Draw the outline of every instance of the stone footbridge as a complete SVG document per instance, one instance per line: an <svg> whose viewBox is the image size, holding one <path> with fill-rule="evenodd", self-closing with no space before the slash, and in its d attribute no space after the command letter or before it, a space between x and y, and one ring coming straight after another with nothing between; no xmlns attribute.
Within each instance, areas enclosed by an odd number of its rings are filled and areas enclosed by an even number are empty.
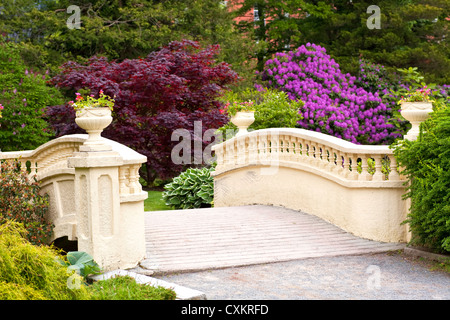
<svg viewBox="0 0 450 320"><path fill-rule="evenodd" d="M235 207L148 212L145 213L146 259L140 263L140 267L155 274L185 272L286 261L300 259L329 256L352 255L385 252L404 248L404 243L384 243L357 237L317 217L301 212L280 207L256 205Z"/></svg>
<svg viewBox="0 0 450 320"><path fill-rule="evenodd" d="M121 268L132 268L138 265L156 272L183 271L281 261L321 256L375 252L399 249L408 239L407 225L402 224L408 211L408 204L403 199L405 179L398 174L395 158L388 146L360 146L320 133L297 129L267 129L242 134L213 147L217 156L217 166L214 175L214 209L205 209L144 213L143 201L148 197L139 184L139 168L146 158L132 150L111 140L100 138L98 131L94 139L89 135L70 135L53 140L32 151L0 152L0 159L18 159L22 164L22 169L41 182L43 192L50 196L50 210L48 218L55 224L54 239L62 237L78 241L78 250L88 252L106 270Z"/></svg>

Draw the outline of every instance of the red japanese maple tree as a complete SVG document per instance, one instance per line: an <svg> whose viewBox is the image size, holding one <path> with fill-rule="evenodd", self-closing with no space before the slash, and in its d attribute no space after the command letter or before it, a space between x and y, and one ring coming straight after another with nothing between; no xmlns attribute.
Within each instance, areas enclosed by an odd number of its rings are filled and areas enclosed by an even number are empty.
<svg viewBox="0 0 450 320"><path fill-rule="evenodd" d="M52 79L51 83L67 91L68 96L74 96L75 92L81 89L89 89L91 94L98 95L101 89L107 95L115 98L115 105L113 115L113 123L104 131L103 136L119 142L146 156L148 160L144 177L149 183L157 176L164 179L172 177L182 171L185 166L174 164L171 160L171 150L179 142L171 140L172 132L177 129L186 129L193 134L194 121L202 121L202 130L218 128L228 122L227 117L219 112L221 106L217 99L228 85L237 81L238 76L227 63L218 63L214 60L220 47L214 46L202 49L197 42L186 40L172 43L142 59L125 60L121 62L109 61L103 57L92 57L87 64L68 62L61 67L61 73ZM58 136L82 132L74 122L75 114L74 109L66 105L48 107L47 112L48 120ZM204 145L211 142L205 140Z"/></svg>

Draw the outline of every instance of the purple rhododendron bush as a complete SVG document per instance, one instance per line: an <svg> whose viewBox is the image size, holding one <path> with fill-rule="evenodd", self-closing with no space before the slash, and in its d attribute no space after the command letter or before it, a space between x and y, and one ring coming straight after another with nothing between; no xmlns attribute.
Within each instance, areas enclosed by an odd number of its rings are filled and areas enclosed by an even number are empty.
<svg viewBox="0 0 450 320"><path fill-rule="evenodd" d="M262 79L267 87L272 87L285 91L292 100L303 100L304 105L300 110L303 117L298 123L299 127L331 135L359 144L390 144L401 135L393 124L388 122L392 117L393 109L399 107L383 103L380 93L372 93L356 85L357 79L349 74L342 73L338 65L326 52L325 48L309 43L287 53L277 53L274 58L267 61Z"/></svg>

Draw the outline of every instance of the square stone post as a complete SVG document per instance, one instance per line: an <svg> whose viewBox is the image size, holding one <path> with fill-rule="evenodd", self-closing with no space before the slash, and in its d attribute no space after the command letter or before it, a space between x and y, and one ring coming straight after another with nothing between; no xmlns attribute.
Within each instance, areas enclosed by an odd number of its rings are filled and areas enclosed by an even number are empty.
<svg viewBox="0 0 450 320"><path fill-rule="evenodd" d="M126 212L129 205L121 206L121 194L119 178L119 167L124 164L124 159L118 152L112 151L111 147L107 148L103 146L101 151L83 151L75 153L68 161L69 167L75 168L75 192L77 219L78 250L88 252L104 271L123 268L130 268L136 266L138 262L145 257L145 237L143 209L143 195L134 200L133 212Z"/></svg>

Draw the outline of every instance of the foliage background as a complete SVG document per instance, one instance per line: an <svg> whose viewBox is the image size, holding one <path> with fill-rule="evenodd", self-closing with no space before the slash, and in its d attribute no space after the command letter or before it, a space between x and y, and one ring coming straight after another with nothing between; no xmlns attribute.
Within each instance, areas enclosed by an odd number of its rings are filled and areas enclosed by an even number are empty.
<svg viewBox="0 0 450 320"><path fill-rule="evenodd" d="M47 75L39 73L27 66L21 54L22 45L4 41L3 37L0 36L0 104L4 105L3 116L0 120L0 150L4 151L23 150L31 150L36 148L49 140L52 136L50 128L48 124L43 118L44 110L47 106L62 103L62 94L56 89L46 85L46 81Z"/></svg>
<svg viewBox="0 0 450 320"><path fill-rule="evenodd" d="M402 140L397 142L394 146L394 153L402 170L402 174L409 178L410 182L405 198L411 198L411 206L407 221L410 226L413 236L412 243L426 246L439 251L450 252L450 197L448 191L450 187L450 106L446 106L431 113L428 120L421 124L421 130L426 131L426 134L422 133L416 141Z"/></svg>

